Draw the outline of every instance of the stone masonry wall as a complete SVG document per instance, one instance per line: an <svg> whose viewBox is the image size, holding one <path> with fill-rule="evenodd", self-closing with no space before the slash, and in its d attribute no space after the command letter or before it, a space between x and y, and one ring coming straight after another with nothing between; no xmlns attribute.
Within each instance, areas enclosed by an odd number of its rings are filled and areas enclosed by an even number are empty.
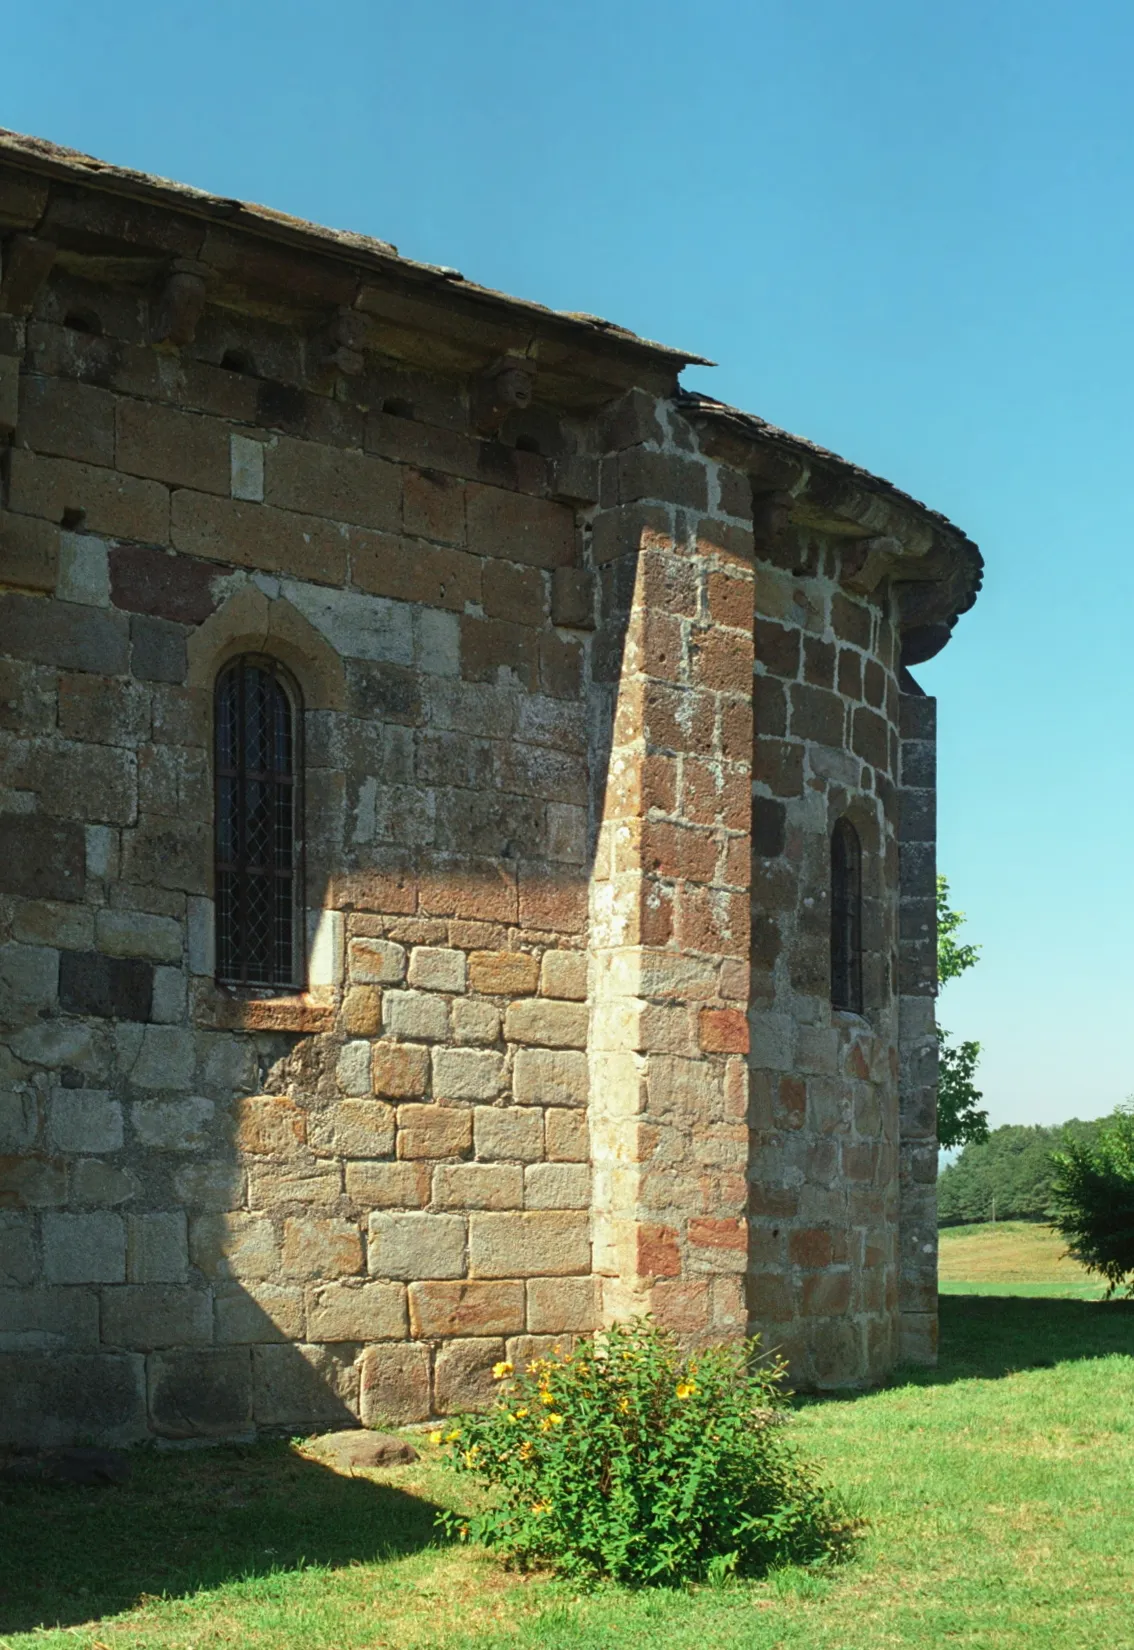
<svg viewBox="0 0 1134 1650"><path fill-rule="evenodd" d="M3 349L22 366L2 525L3 759L0 882L3 996L0 1198L4 1428L16 1438L209 1434L348 1417L412 1420L477 1401L494 1360L593 1327L587 1091L586 933L589 783L583 664L593 610L572 501L553 497L557 460L472 434L465 386L379 364L350 402L302 388L285 332L207 313L195 347L179 357L147 347L137 305L102 290L81 294L102 333L80 330L65 275L26 323L4 320ZM300 997L226 992L212 982L210 686L223 659L248 649L280 656L304 693L309 992ZM215 363L238 344L243 371ZM573 437L550 420L562 457Z"/></svg>
<svg viewBox="0 0 1134 1650"><path fill-rule="evenodd" d="M857 1385L882 1379L896 1354L898 1171L898 1026L895 994L898 934L898 723L897 640L886 597L856 596L841 586L841 548L822 534L790 529L768 542L756 575L754 799L753 803L752 1080L750 1304L753 1321L788 1358L798 1383L824 1386ZM863 849L863 1015L834 1010L830 1001L830 836L835 821L844 815L855 825Z"/></svg>

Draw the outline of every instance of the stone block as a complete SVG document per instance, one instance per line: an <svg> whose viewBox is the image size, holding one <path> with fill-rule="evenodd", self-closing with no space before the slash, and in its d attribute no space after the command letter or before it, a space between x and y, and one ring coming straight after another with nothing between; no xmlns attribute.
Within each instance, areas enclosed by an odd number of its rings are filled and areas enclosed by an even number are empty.
<svg viewBox="0 0 1134 1650"><path fill-rule="evenodd" d="M39 1273L39 1262L35 1238L34 1217L22 1212L0 1210L0 1287L24 1287L35 1282Z"/></svg>
<svg viewBox="0 0 1134 1650"><path fill-rule="evenodd" d="M107 608L110 604L108 549L105 541L91 534L65 532L60 535L59 558L59 575L55 594L60 601Z"/></svg>
<svg viewBox="0 0 1134 1650"><path fill-rule="evenodd" d="M440 1209L487 1209L491 1210L518 1209L524 1207L524 1174L519 1164L462 1163L442 1165L435 1169L433 1179L433 1204Z"/></svg>
<svg viewBox="0 0 1134 1650"><path fill-rule="evenodd" d="M508 1278L539 1276L566 1276L590 1271L590 1218L588 1213L534 1212L514 1213L472 1213L469 1218L469 1276L484 1278Z"/></svg>
<svg viewBox="0 0 1134 1650"><path fill-rule="evenodd" d="M290 1099L282 1095L240 1096L235 1102L235 1143L240 1152L261 1156L286 1157L306 1140L307 1114Z"/></svg>
<svg viewBox="0 0 1134 1650"><path fill-rule="evenodd" d="M432 1087L434 1096L439 1100L491 1100L497 1097L504 1085L503 1055L497 1053L473 1048L437 1048L432 1052Z"/></svg>
<svg viewBox="0 0 1134 1650"><path fill-rule="evenodd" d="M364 1209L423 1208L430 1201L432 1168L428 1161L398 1162L348 1162L345 1167L346 1195Z"/></svg>
<svg viewBox="0 0 1134 1650"><path fill-rule="evenodd" d="M407 978L409 985L419 989L459 993L466 989L466 958L462 951L438 947L418 946L411 951Z"/></svg>
<svg viewBox="0 0 1134 1650"><path fill-rule="evenodd" d="M118 1150L123 1144L123 1120L121 1103L111 1099L108 1091L84 1089L53 1089L48 1105L47 1122L47 1137L49 1145L60 1152L109 1152Z"/></svg>
<svg viewBox="0 0 1134 1650"><path fill-rule="evenodd" d="M85 840L82 825L31 815L0 814L0 891L30 899L73 901L83 898L85 879Z"/></svg>
<svg viewBox="0 0 1134 1650"><path fill-rule="evenodd" d="M311 516L396 532L401 528L401 468L382 459L353 451L284 438L265 452L264 502Z"/></svg>
<svg viewBox="0 0 1134 1650"><path fill-rule="evenodd" d="M244 1172L242 1166L233 1160L230 1154L220 1161L190 1162L175 1170L172 1177L175 1196L186 1208L222 1212L230 1210L242 1202L244 1195Z"/></svg>
<svg viewBox="0 0 1134 1650"><path fill-rule="evenodd" d="M540 965L539 958L526 952L512 951L474 951L469 958L469 987L474 991L489 995L519 996L535 992L538 986Z"/></svg>
<svg viewBox="0 0 1134 1650"><path fill-rule="evenodd" d="M87 1443L92 1439L103 1445L124 1445L138 1441L147 1433L144 1360L137 1355L62 1353L55 1349L47 1354L10 1355L0 1359L0 1389L5 1397L0 1409L0 1443L39 1449Z"/></svg>
<svg viewBox="0 0 1134 1650"><path fill-rule="evenodd" d="M169 542L169 492L156 482L128 477L104 467L36 454L18 447L11 456L10 507L17 512L60 522L68 512L76 512L86 530L113 537L160 545Z"/></svg>
<svg viewBox="0 0 1134 1650"><path fill-rule="evenodd" d="M521 1332L525 1326L524 1284L520 1282L431 1282L411 1283L408 1290L411 1334L416 1338L433 1339L460 1336L500 1335Z"/></svg>
<svg viewBox="0 0 1134 1650"><path fill-rule="evenodd" d="M176 919L128 910L102 909L96 915L96 936L99 950L112 957L143 957L168 964L181 963L183 947L182 926Z"/></svg>
<svg viewBox="0 0 1134 1650"><path fill-rule="evenodd" d="M308 1288L306 1296L308 1335L312 1342L370 1342L384 1340L404 1340L406 1332L406 1289L401 1283L369 1282L356 1284L332 1283Z"/></svg>
<svg viewBox="0 0 1134 1650"><path fill-rule="evenodd" d="M126 1233L126 1278L130 1284L170 1284L185 1283L188 1275L188 1238L186 1214L182 1209L127 1216Z"/></svg>
<svg viewBox="0 0 1134 1650"><path fill-rule="evenodd" d="M253 1163L249 1165L249 1204L253 1209L278 1210L295 1205L326 1211L336 1208L341 1198L342 1169L338 1163L317 1158L305 1152L299 1152L290 1161L282 1163Z"/></svg>
<svg viewBox="0 0 1134 1650"><path fill-rule="evenodd" d="M383 1009L384 1027L388 1035L400 1039L428 1042L444 1042L448 1036L448 1006L444 999L427 992L403 991L387 991L384 996Z"/></svg>
<svg viewBox="0 0 1134 1650"><path fill-rule="evenodd" d="M213 1313L211 1292L180 1285L127 1285L103 1289L101 1296L101 1327L103 1343L119 1350L143 1351L208 1344L212 1341Z"/></svg>
<svg viewBox="0 0 1134 1650"><path fill-rule="evenodd" d="M382 994L379 987L371 985L356 985L350 987L343 996L342 1019L343 1028L349 1036L370 1038L379 1035L381 1028L381 1010Z"/></svg>
<svg viewBox="0 0 1134 1650"><path fill-rule="evenodd" d="M230 491L232 497L253 502L264 502L264 470L265 442L232 433L230 440Z"/></svg>
<svg viewBox="0 0 1134 1650"><path fill-rule="evenodd" d="M430 1356L427 1346L409 1344L372 1346L364 1353L361 1368L361 1418L365 1426L406 1425L425 1420L432 1414Z"/></svg>
<svg viewBox="0 0 1134 1650"><path fill-rule="evenodd" d="M12 593L0 595L0 626L7 656L62 668L108 675L126 674L128 643L126 623L122 615L74 603L47 604L33 596Z"/></svg>
<svg viewBox="0 0 1134 1650"><path fill-rule="evenodd" d="M347 1043L340 1051L336 1066L336 1081L340 1090L347 1095L362 1096L370 1093L370 1043L359 1040Z"/></svg>
<svg viewBox="0 0 1134 1650"><path fill-rule="evenodd" d="M499 1037L501 1021L500 1010L496 1005L469 998L458 998L451 1005L451 1021L454 1041L459 1045L494 1044Z"/></svg>
<svg viewBox="0 0 1134 1650"><path fill-rule="evenodd" d="M122 1216L109 1212L75 1213L49 1212L43 1215L43 1251L44 1275L48 1282L63 1284L120 1283L125 1282L125 1226Z"/></svg>
<svg viewBox="0 0 1134 1650"><path fill-rule="evenodd" d="M513 1160L523 1162L539 1161L543 1154L543 1115L537 1110L524 1107L477 1107L474 1112L474 1142L477 1158L495 1161Z"/></svg>
<svg viewBox="0 0 1134 1650"><path fill-rule="evenodd" d="M590 1333L599 1325L599 1280L591 1277L570 1278L532 1278L527 1283L527 1330L534 1334Z"/></svg>
<svg viewBox="0 0 1134 1650"><path fill-rule="evenodd" d="M530 1164L524 1172L524 1207L528 1209L563 1209L576 1210L589 1209L591 1201L591 1173L589 1165L582 1163L547 1162Z"/></svg>
<svg viewBox="0 0 1134 1650"><path fill-rule="evenodd" d="M178 489L173 496L171 534L174 547L193 556L310 581L316 584L343 585L347 569L346 534L332 523L259 504L221 498L187 489Z"/></svg>
<svg viewBox="0 0 1134 1650"><path fill-rule="evenodd" d="M0 585L18 590L49 594L55 590L58 573L60 535L58 526L50 522L0 511Z"/></svg>
<svg viewBox="0 0 1134 1650"><path fill-rule="evenodd" d="M311 1146L317 1152L329 1152L345 1158L372 1159L392 1155L395 1147L395 1112L392 1106L377 1100L348 1099L320 1112L309 1113L308 1133Z"/></svg>
<svg viewBox="0 0 1134 1650"><path fill-rule="evenodd" d="M408 1103L398 1107L398 1125L397 1146L398 1156L403 1159L460 1157L472 1146L472 1111L464 1107Z"/></svg>
<svg viewBox="0 0 1134 1650"><path fill-rule="evenodd" d="M60 954L59 979L59 1002L64 1012L142 1023L150 1018L152 1004L153 966L144 960L111 958L100 954L65 951Z"/></svg>
<svg viewBox="0 0 1134 1650"><path fill-rule="evenodd" d="M498 1384L492 1374L493 1366L504 1358L504 1342L500 1339L477 1338L446 1341L438 1351L434 1371L435 1405L439 1413L448 1414L464 1411L481 1411L491 1407L498 1393Z"/></svg>
<svg viewBox="0 0 1134 1650"><path fill-rule="evenodd" d="M9 942L0 952L0 1026L9 1031L47 1021L54 1013L58 999L60 953L52 947L24 945Z"/></svg>
<svg viewBox="0 0 1134 1650"><path fill-rule="evenodd" d="M284 1219L281 1258L283 1276L297 1279L330 1279L355 1274L363 1270L362 1240L357 1224L340 1218L312 1216Z"/></svg>
<svg viewBox="0 0 1134 1650"><path fill-rule="evenodd" d="M0 1353L72 1352L98 1348L99 1340L99 1303L96 1291L82 1288L40 1288L34 1289L0 1289Z"/></svg>
<svg viewBox="0 0 1134 1650"><path fill-rule="evenodd" d="M134 677L142 681L181 684L185 682L188 671L187 640L188 633L185 627L170 620L141 614L133 614L130 621L131 670Z"/></svg>
<svg viewBox="0 0 1134 1650"><path fill-rule="evenodd" d="M473 484L467 490L466 508L469 549L475 554L500 558L525 565L547 569L570 564L574 558L575 540L574 512L567 506L492 487Z"/></svg>
<svg viewBox="0 0 1134 1650"><path fill-rule="evenodd" d="M273 1223L263 1216L234 1211L203 1214L192 1218L189 1229L189 1252L193 1263L208 1279L269 1280L279 1275L280 1255L277 1235Z"/></svg>
<svg viewBox="0 0 1134 1650"><path fill-rule="evenodd" d="M369 1270L372 1276L405 1281L460 1278L465 1274L466 1226L464 1217L453 1214L398 1211L371 1214L369 1218Z"/></svg>
<svg viewBox="0 0 1134 1650"><path fill-rule="evenodd" d="M513 1091L517 1103L558 1107L586 1105L589 1091L588 1061L585 1053L562 1049L520 1048L516 1053L513 1075Z"/></svg>
<svg viewBox="0 0 1134 1650"><path fill-rule="evenodd" d="M348 949L348 963L351 982L385 985L399 983L406 977L407 955L405 947L383 939L358 938L351 940Z"/></svg>
<svg viewBox="0 0 1134 1650"><path fill-rule="evenodd" d="M547 1159L552 1162L586 1162L590 1155L589 1132L586 1111L550 1108L544 1113Z"/></svg>
<svg viewBox="0 0 1134 1650"><path fill-rule="evenodd" d="M39 1126L39 1116L37 1098L33 1089L23 1090L0 1090L0 1151L6 1154L23 1152L34 1146Z"/></svg>
<svg viewBox="0 0 1134 1650"><path fill-rule="evenodd" d="M305 1335L304 1295L301 1286L283 1286L275 1283L244 1280L240 1283L220 1283L214 1287L214 1332L217 1345L245 1345L302 1341Z"/></svg>
<svg viewBox="0 0 1134 1650"><path fill-rule="evenodd" d="M160 1351L147 1358L147 1382L152 1429L160 1436L176 1438L239 1436L249 1431L252 1423L252 1370L249 1350L241 1348Z"/></svg>
<svg viewBox="0 0 1134 1650"><path fill-rule="evenodd" d="M88 1205L115 1206L129 1202L136 1198L140 1190L140 1180L133 1170L115 1165L98 1158L84 1158L72 1162L70 1174L70 1203L77 1206Z"/></svg>
<svg viewBox="0 0 1134 1650"><path fill-rule="evenodd" d="M585 1049L587 1041L588 1012L585 1005L541 999L511 1003L505 1013L505 1036L507 1040L557 1049L564 1048Z"/></svg>
<svg viewBox="0 0 1134 1650"><path fill-rule="evenodd" d="M583 1002L587 996L587 953L558 950L549 950L543 954L540 975L540 991L543 996Z"/></svg>
<svg viewBox="0 0 1134 1650"><path fill-rule="evenodd" d="M120 398L117 405L116 458L117 468L127 474L148 477L175 487L189 487L204 492L229 494L230 482L228 433L222 423L160 403L132 398ZM94 462L110 463L105 457Z"/></svg>
<svg viewBox="0 0 1134 1650"><path fill-rule="evenodd" d="M210 1144L215 1111L214 1103L202 1096L189 1096L184 1098L165 1100L149 1100L134 1103L131 1108L131 1123L140 1142L151 1149L184 1152L200 1152Z"/></svg>

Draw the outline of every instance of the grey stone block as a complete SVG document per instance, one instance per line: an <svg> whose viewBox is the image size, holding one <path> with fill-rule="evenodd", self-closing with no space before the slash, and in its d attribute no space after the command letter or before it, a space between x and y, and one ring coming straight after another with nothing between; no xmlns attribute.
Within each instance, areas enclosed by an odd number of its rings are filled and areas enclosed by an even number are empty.
<svg viewBox="0 0 1134 1650"><path fill-rule="evenodd" d="M0 814L0 891L28 898L78 901L83 898L85 883L85 836L83 826L77 823L46 818L37 814L28 815Z"/></svg>
<svg viewBox="0 0 1134 1650"><path fill-rule="evenodd" d="M153 966L138 958L113 958L94 953L64 952L60 957L59 998L61 1007L68 1013L134 1021L148 1021L152 1009Z"/></svg>
<svg viewBox="0 0 1134 1650"><path fill-rule="evenodd" d="M125 1227L121 1215L102 1211L80 1214L49 1212L43 1216L44 1271L47 1281L55 1283L120 1283L125 1281Z"/></svg>
<svg viewBox="0 0 1134 1650"><path fill-rule="evenodd" d="M105 1345L128 1350L151 1351L166 1348L206 1345L212 1341L212 1299L209 1291L180 1285L127 1285L102 1290L102 1340Z"/></svg>
<svg viewBox="0 0 1134 1650"><path fill-rule="evenodd" d="M92 1440L109 1445L135 1442L147 1434L143 1359L137 1355L107 1354L63 1354L56 1351L48 1354L11 1354L0 1357L0 1442L20 1446L54 1447Z"/></svg>
<svg viewBox="0 0 1134 1650"><path fill-rule="evenodd" d="M248 1432L252 1421L251 1363L248 1348L157 1351L147 1358L147 1380L150 1416L154 1431L161 1436L176 1438L200 1436L222 1437Z"/></svg>

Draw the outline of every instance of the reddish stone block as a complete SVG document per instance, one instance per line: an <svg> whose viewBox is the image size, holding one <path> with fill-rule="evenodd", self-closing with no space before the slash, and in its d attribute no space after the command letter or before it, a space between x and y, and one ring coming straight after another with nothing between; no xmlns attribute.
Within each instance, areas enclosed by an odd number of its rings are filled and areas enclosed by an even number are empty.
<svg viewBox="0 0 1134 1650"><path fill-rule="evenodd" d="M738 1218L722 1218L694 1217L687 1222L686 1233L689 1243L699 1248L733 1250L745 1250L747 1246L747 1220Z"/></svg>
<svg viewBox="0 0 1134 1650"><path fill-rule="evenodd" d="M701 1048L707 1053L747 1053L749 1048L749 1028L746 1014L737 1009L724 1009L702 1008L699 1017L699 1039Z"/></svg>
<svg viewBox="0 0 1134 1650"><path fill-rule="evenodd" d="M636 1268L638 1275L650 1277L670 1277L679 1276L681 1271L681 1258L676 1229L659 1225L640 1225L636 1233Z"/></svg>

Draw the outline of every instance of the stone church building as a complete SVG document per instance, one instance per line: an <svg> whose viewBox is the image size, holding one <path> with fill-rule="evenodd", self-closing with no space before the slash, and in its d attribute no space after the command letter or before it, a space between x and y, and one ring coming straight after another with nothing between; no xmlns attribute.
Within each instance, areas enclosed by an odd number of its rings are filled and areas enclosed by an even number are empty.
<svg viewBox="0 0 1134 1650"><path fill-rule="evenodd" d="M980 585L980 554L959 529L882 479L679 383L690 357L593 318L511 299L375 241L111 166L37 140L0 133L0 1435L16 1443L246 1435L261 1429L423 1420L482 1400L491 1368L644 1310L696 1342L760 1333L806 1387L882 1382L898 1360L932 1360L935 1339L934 708L908 671L942 647Z"/></svg>

